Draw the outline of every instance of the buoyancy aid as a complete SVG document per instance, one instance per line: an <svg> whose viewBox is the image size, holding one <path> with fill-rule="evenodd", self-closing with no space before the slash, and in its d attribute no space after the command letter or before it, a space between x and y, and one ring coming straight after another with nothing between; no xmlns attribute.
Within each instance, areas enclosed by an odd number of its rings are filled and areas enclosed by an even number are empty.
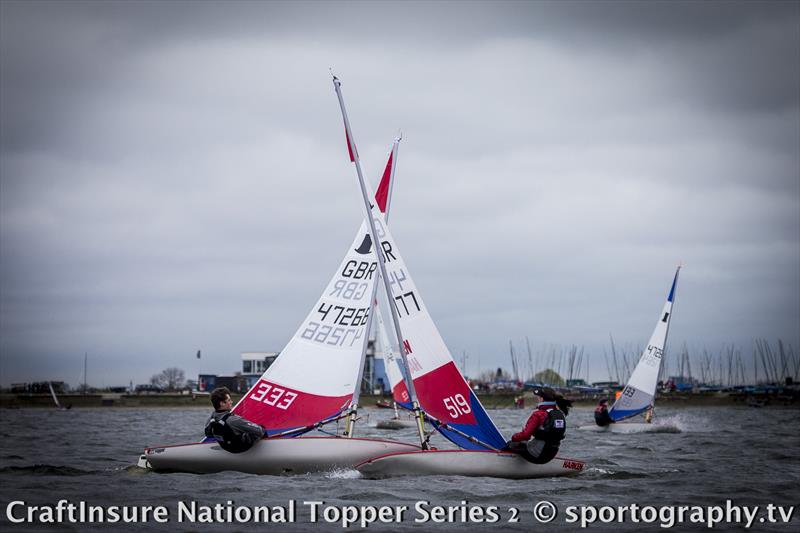
<svg viewBox="0 0 800 533"><path fill-rule="evenodd" d="M545 442L550 445L559 446L562 439L564 439L566 430L566 422L564 413L560 410L556 408L547 410L547 417L541 425L535 430L533 435L535 439Z"/></svg>
<svg viewBox="0 0 800 533"><path fill-rule="evenodd" d="M256 439L251 438L248 434L237 431L226 422L232 413L228 412L219 418L213 417L208 421L205 430L206 436L216 438L223 449L232 453L241 453L252 447Z"/></svg>

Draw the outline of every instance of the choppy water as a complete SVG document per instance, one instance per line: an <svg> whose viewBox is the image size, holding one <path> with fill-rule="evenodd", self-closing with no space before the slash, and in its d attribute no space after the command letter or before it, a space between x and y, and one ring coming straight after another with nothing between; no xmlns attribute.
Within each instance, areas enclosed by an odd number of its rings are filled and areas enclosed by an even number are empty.
<svg viewBox="0 0 800 533"><path fill-rule="evenodd" d="M517 531L576 530L579 524L567 524L567 506L659 506L671 505L700 506L733 504L762 507L753 530L799 531L800 510L795 510L791 524L760 523L766 505L797 506L800 500L800 410L729 407L671 409L659 408L657 423L677 425L681 433L618 435L573 430L579 425L592 423L592 409L578 408L567 418L571 428L560 455L585 460L591 464L582 475L572 478L522 480L452 477L411 477L376 480L361 479L357 471L345 471L285 477L225 473L209 475L151 473L133 466L144 446L196 441L209 411L201 409L75 409L63 412L38 409L4 411L0 443L0 529L39 531L55 526L8 523L7 503L20 499L28 505L54 505L61 499L93 505L165 505L172 519L169 524L147 523L146 530L195 531L246 531L255 529L275 531L361 531L360 525L342 529L341 523L311 523L303 501L322 500L333 506L409 506L400 523L373 524L366 529L381 531L414 530ZM295 524L176 524L178 501L193 502L203 505L226 504L228 500L247 506L286 506L291 499L298 504ZM497 507L500 523L464 523L458 514L454 523L415 523L415 503L425 500L432 506L460 506L465 500L470 506ZM369 420L361 424L359 436L375 436L415 442L415 430L383 431L372 428L377 420L391 416L390 411L367 409ZM506 436L521 428L529 411L499 410L489 412ZM656 523L592 524L586 529L597 531L630 530L664 530ZM532 516L535 503L546 499L560 510L552 523L543 526ZM141 530L143 525L113 524L59 524L60 530ZM510 506L520 510L517 523L508 523ZM741 525L722 523L715 530L741 529ZM439 436L435 443L446 448ZM25 513L19 506L15 516ZM701 523L694 529L708 529Z"/></svg>

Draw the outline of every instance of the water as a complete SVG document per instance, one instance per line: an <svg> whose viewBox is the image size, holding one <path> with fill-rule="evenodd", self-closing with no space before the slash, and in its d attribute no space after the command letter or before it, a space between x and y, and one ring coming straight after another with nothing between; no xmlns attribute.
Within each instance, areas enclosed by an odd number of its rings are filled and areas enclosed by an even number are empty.
<svg viewBox="0 0 800 533"><path fill-rule="evenodd" d="M144 446L196 441L209 410L173 408L131 409L75 409L68 411L33 409L5 410L0 447L0 530L41 531L49 525L8 523L7 504L18 499L29 505L54 505L61 499L93 505L167 506L172 521L166 525L148 521L146 529L165 531L246 531L255 527L272 531L362 531L361 526L342 527L340 521L311 523L303 501L322 500L333 506L409 506L400 523L371 524L369 531L428 531L439 530L494 531L575 530L579 524L566 524L568 506L725 505L727 499L738 505L762 506L753 530L799 531L800 511L795 511L791 524L760 523L766 505L796 506L800 497L800 423L797 409L726 407L676 409L658 408L657 423L678 426L680 433L622 435L577 431L574 427L592 423L592 409L576 408L568 418L571 428L560 455L586 460L590 467L578 477L527 480L451 477L408 477L379 480L363 479L353 470L285 477L248 475L232 472L208 475L150 473L134 466ZM237 506L287 506L290 499L298 502L295 524L177 524L178 501L225 505L229 499ZM415 503L426 500L433 506L495 506L501 521L494 523L463 522L457 508L454 523L415 523ZM383 431L372 428L377 420L391 416L391 411L366 409L369 420L361 423L359 436L375 436L415 442L415 430ZM506 437L521 428L529 411L497 410L489 412ZM657 523L595 523L586 528L593 531L663 530ZM58 524L59 529L73 531L100 529L109 531L142 529L141 524ZM560 509L552 523L543 525L533 519L534 504L545 499ZM718 524L716 530L741 529L741 525ZM508 523L513 507L519 509L518 522ZM708 529L702 524L694 524L693 529ZM435 444L447 447L437 435ZM24 508L16 508L16 516L25 513Z"/></svg>

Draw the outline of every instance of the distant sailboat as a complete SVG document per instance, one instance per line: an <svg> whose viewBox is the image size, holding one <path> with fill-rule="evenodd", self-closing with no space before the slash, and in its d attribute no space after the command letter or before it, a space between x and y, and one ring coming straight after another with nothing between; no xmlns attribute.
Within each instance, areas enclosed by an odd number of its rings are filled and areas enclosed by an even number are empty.
<svg viewBox="0 0 800 533"><path fill-rule="evenodd" d="M55 392L52 382L48 382L48 386L55 405L58 410L65 411L71 409L72 405L70 403L65 407L61 405Z"/></svg>
<svg viewBox="0 0 800 533"><path fill-rule="evenodd" d="M621 433L656 432L680 432L676 426L664 424L622 422L638 415L652 416L659 373L668 335L679 274L681 267L678 266L666 301L650 339L627 383L616 401L608 411L609 416L615 422L606 426L588 425L578 429L595 431Z"/></svg>

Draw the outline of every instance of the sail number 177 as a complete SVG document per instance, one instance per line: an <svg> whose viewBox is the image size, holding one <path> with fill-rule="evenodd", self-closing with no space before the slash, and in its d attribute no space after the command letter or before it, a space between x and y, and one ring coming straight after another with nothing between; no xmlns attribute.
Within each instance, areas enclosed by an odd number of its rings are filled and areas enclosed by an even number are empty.
<svg viewBox="0 0 800 533"><path fill-rule="evenodd" d="M458 418L462 415L471 413L471 408L469 404L462 394L457 394L451 397L444 398L443 402L449 413L452 418Z"/></svg>

